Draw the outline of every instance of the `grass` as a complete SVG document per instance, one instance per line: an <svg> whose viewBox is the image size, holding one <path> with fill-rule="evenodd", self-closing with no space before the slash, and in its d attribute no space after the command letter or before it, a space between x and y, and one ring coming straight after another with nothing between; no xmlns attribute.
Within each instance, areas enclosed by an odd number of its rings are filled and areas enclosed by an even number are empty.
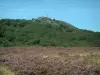
<svg viewBox="0 0 100 75"><path fill-rule="evenodd" d="M15 75L7 66L0 64L0 75Z"/></svg>

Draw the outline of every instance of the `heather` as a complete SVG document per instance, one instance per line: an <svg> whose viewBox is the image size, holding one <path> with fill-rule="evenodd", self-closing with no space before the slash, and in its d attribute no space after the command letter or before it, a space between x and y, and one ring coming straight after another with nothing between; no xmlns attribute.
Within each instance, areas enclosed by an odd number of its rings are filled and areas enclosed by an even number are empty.
<svg viewBox="0 0 100 75"><path fill-rule="evenodd" d="M55 47L42 47L37 46L33 47L14 47L4 48L0 48L0 63L6 66L8 66L10 71L16 75L100 75L100 48L98 47L75 47L71 48ZM5 74L0 74L3 75ZM1 66L0 70L1 68L2 68ZM1 73L1 70L0 71Z"/></svg>

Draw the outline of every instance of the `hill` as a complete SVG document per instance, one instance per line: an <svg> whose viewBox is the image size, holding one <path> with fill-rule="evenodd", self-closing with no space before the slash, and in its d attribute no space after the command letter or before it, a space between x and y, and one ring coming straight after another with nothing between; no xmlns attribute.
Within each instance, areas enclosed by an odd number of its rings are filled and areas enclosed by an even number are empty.
<svg viewBox="0 0 100 75"><path fill-rule="evenodd" d="M58 21L60 20L53 19L46 17L41 17L37 18L32 18L32 20L18 19L1 19L0 22L0 47L17 46L26 46L33 45L50 46L61 46L66 47L79 46L77 47L82 46L99 46L100 48L100 32L95 32L88 30L79 29L70 24L63 21Z"/></svg>

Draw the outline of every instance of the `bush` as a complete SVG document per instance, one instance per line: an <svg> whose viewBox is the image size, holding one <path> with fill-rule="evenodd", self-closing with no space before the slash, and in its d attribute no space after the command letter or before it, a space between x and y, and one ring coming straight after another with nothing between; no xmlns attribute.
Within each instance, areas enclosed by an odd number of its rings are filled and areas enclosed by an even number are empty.
<svg viewBox="0 0 100 75"><path fill-rule="evenodd" d="M17 46L32 45L38 45L53 46L80 46L78 45L83 46L100 46L100 32L96 32L85 30L79 29L75 27L68 23L61 21L53 19L51 19L47 17L41 17L34 19L30 20L18 19L1 19L0 22L0 38L4 38L6 40L0 40L0 42L3 42L0 45L1 46L10 46L15 45L13 46L19 45ZM58 45L58 41L60 42L59 45ZM40 40L41 38L41 42Z"/></svg>
<svg viewBox="0 0 100 75"><path fill-rule="evenodd" d="M7 40L8 39L2 38L0 40L0 45L4 47L12 46L12 43Z"/></svg>
<svg viewBox="0 0 100 75"><path fill-rule="evenodd" d="M40 44L40 40L36 40L38 39L34 40L31 40L26 43L28 45L39 45Z"/></svg>

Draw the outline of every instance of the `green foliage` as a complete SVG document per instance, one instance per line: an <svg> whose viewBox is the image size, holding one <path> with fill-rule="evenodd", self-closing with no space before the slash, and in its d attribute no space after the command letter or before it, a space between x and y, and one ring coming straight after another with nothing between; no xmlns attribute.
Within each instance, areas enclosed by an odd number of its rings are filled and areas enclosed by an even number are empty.
<svg viewBox="0 0 100 75"><path fill-rule="evenodd" d="M66 47L73 46L100 46L100 32L94 32L92 31L79 29L75 27L68 23L61 21L53 19L46 17L40 17L38 18L33 18L32 20L18 19L1 19L0 22L0 47L11 46L19 46L30 45L34 45L51 46L62 46Z"/></svg>
<svg viewBox="0 0 100 75"><path fill-rule="evenodd" d="M41 45L44 46L56 46L57 45L55 41L53 40L45 40L47 41L42 41Z"/></svg>
<svg viewBox="0 0 100 75"><path fill-rule="evenodd" d="M12 43L5 38L0 38L0 45L1 47L5 47L12 46Z"/></svg>
<svg viewBox="0 0 100 75"><path fill-rule="evenodd" d="M31 40L25 43L28 45L39 45L40 41L41 40L34 39L36 40Z"/></svg>

